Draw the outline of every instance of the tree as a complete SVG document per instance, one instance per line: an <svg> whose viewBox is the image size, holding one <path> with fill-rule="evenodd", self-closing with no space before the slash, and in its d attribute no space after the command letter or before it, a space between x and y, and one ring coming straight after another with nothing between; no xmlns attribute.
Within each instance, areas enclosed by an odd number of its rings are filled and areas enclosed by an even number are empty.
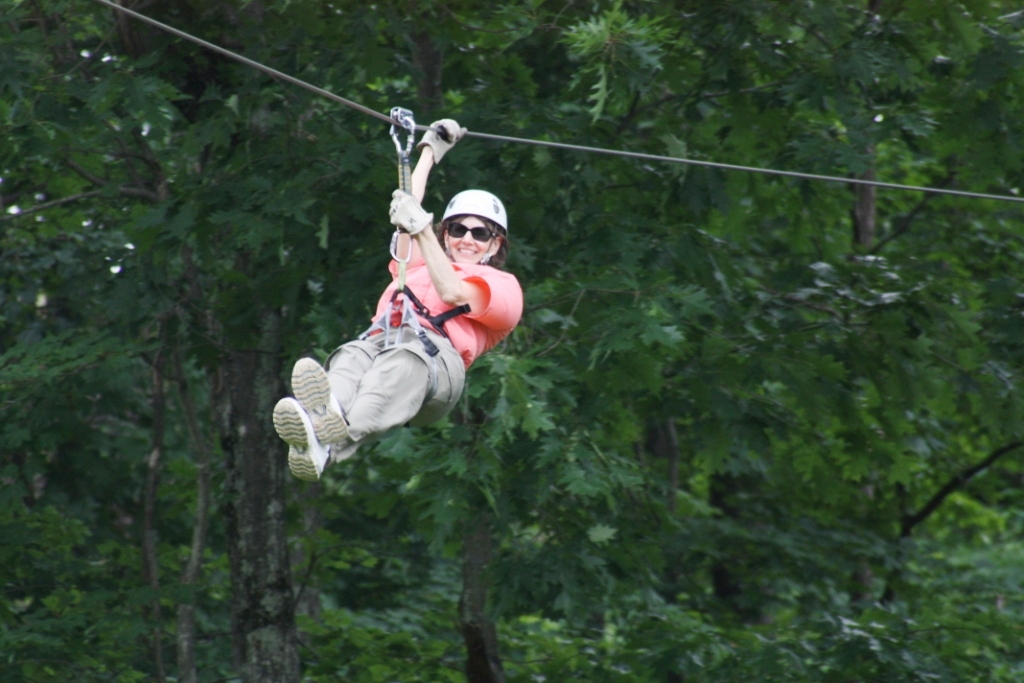
<svg viewBox="0 0 1024 683"><path fill-rule="evenodd" d="M292 361L305 354L320 357L363 328L383 283L394 153L383 124L87 1L10 2L0 22L0 278L0 449L4 453L0 510L3 675L14 680L532 680L536 678L641 681L1017 680L1020 674L1019 494L1021 427L1020 209L1017 204L885 191L466 139L439 168L425 204L434 209L462 187L486 186L510 206L511 268L527 286L527 316L506 343L473 366L463 406L435 428L397 431L309 487L289 480L268 418ZM835 3L777 2L419 3L294 0L140 5L145 14L381 111L413 103L421 124L437 112L479 131L755 166L1008 194L1021 188L1021 16L1003 3Z"/></svg>

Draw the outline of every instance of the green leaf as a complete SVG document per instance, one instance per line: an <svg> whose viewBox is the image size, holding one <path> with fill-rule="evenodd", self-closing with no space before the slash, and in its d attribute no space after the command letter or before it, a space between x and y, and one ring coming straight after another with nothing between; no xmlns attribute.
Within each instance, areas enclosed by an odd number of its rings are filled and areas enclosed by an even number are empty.
<svg viewBox="0 0 1024 683"><path fill-rule="evenodd" d="M588 537L590 541L598 545L602 545L607 543L613 539L617 533L617 529L602 524L598 524L591 527L587 532Z"/></svg>

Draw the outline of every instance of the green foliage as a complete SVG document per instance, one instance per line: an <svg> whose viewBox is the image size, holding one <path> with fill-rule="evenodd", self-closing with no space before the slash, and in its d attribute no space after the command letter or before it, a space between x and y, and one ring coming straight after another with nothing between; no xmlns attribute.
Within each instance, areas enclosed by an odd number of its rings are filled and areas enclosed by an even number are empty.
<svg viewBox="0 0 1024 683"><path fill-rule="evenodd" d="M400 678L413 681L460 681L464 679L460 669L460 644L454 633L449 632L447 637L437 637L449 630L456 616L447 592L456 580L452 566L442 562L431 574L393 597L396 606L355 610L344 608L331 610L318 620L302 620L301 625L309 636L311 663L306 672L309 681L348 680L369 683L383 683Z"/></svg>
<svg viewBox="0 0 1024 683"><path fill-rule="evenodd" d="M661 68L662 44L670 38L670 30L662 26L660 19L645 17L632 19L619 1L599 16L572 26L566 32L564 41L568 44L570 58L585 64L575 80L576 84L595 78L588 100L594 104L589 110L595 121L604 113L609 102L622 104L632 97L641 97L649 93ZM621 110L609 113L624 114Z"/></svg>
<svg viewBox="0 0 1024 683"><path fill-rule="evenodd" d="M121 590L109 583L110 574L129 577L137 571L134 557L124 557L122 550L109 547L87 550L89 532L82 521L65 516L53 507L19 509L18 494L31 495L23 488L9 484L0 524L0 569L4 590L2 599L3 627L0 631L0 645L7 656L1 665L5 681L39 681L71 678L84 681L116 680L123 681L145 680L144 668L136 668L141 654L132 644L147 628L137 608L151 598L145 588L132 588L130 579Z"/></svg>
<svg viewBox="0 0 1024 683"><path fill-rule="evenodd" d="M1024 330L1020 277L1024 248L1019 205L878 190L870 245L852 241L854 192L835 185L465 139L435 171L425 204L433 211L461 187L486 187L504 198L511 215L511 269L526 287L526 316L510 338L472 367L464 400L446 420L429 428L395 431L328 472L319 487L294 484L288 502L304 678L311 681L463 681L460 601L466 535L482 523L491 533L488 615L495 620L507 681L1017 681L1023 673L1020 555ZM173 646L178 606L196 606L199 681L233 680L231 566L227 543L232 433L224 421L223 359L230 350L257 348L267 313L281 316L279 358L326 354L365 327L387 275L387 202L394 182L393 149L380 123L138 23L117 24L109 9L83 0L39 0L0 7L0 650L3 680L154 680L157 639L168 679L179 677ZM1003 2L847 4L797 1L402 4L285 0L151 5L152 16L381 111L400 103L425 116L453 116L470 129L755 166L1016 194L1022 186L1024 45L1018 9ZM212 454L213 501L203 568L194 586L181 583L196 521L198 461L204 443ZM159 589L142 568L143 538L154 538ZM442 64L439 94L423 86L432 55ZM160 481L147 499L151 461Z"/></svg>

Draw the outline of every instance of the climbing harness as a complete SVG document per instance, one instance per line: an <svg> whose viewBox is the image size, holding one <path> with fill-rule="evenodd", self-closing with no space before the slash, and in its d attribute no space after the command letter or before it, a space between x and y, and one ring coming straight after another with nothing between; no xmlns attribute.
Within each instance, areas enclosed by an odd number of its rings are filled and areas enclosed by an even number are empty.
<svg viewBox="0 0 1024 683"><path fill-rule="evenodd" d="M853 185L864 185L887 189L1020 203L1024 203L1024 197L981 193L961 190L900 184L861 178L842 177L731 164L677 157L673 157L539 140L513 137L470 131L466 131L466 136L495 141L539 146L588 153L603 154L657 162L690 165L745 172L780 176L806 180L822 181ZM109 0L95 0L113 10L126 14L169 33L297 86L393 125L399 122L369 108L216 45L117 4ZM427 130L427 126L415 126L415 130Z"/></svg>
<svg viewBox="0 0 1024 683"><path fill-rule="evenodd" d="M437 387L437 371L436 358L440 350L429 337L421 321L426 320L441 336L448 337L443 326L446 321L469 311L470 307L466 304L434 316L406 285L407 266L412 256L413 246L412 240L408 239L408 249L404 256L398 253L402 230L396 227L390 246L390 254L397 264L395 287L388 305L384 311L358 339L365 340L374 335L383 334L383 348L388 349L396 346L403 341L404 331L409 330L419 338L430 361L430 382L427 397L433 397ZM414 146L416 127L413 114L410 110L395 106L390 112L393 123L390 129L390 135L395 145L398 159L398 171L399 189L412 195L411 168L410 156ZM403 130L406 136L404 145L401 139Z"/></svg>

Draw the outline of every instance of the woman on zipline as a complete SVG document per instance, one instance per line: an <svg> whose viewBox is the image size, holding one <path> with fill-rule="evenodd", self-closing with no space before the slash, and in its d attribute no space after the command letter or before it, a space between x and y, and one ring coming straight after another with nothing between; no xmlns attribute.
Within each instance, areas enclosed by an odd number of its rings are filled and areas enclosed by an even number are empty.
<svg viewBox="0 0 1024 683"><path fill-rule="evenodd" d="M421 154L411 177L411 194L396 189L390 208L391 223L399 230L391 252L396 259L408 256L404 292L411 293L410 302L417 310L413 320L403 319L401 303L401 264L395 259L389 265L394 280L379 299L375 324L360 337L337 348L322 367L312 358L302 358L294 365L291 380L294 397L280 399L272 416L277 434L289 445L288 463L292 474L302 480L317 481L328 461L338 462L351 456L357 448L392 428L406 424L423 425L440 419L454 407L463 390L466 370L474 360L500 342L519 323L523 305L522 291L516 277L500 270L508 254L507 214L498 197L481 190L467 190L452 197L438 226L433 227L433 215L420 208L430 171L466 132L454 121L448 118L432 124L417 147Z"/></svg>

